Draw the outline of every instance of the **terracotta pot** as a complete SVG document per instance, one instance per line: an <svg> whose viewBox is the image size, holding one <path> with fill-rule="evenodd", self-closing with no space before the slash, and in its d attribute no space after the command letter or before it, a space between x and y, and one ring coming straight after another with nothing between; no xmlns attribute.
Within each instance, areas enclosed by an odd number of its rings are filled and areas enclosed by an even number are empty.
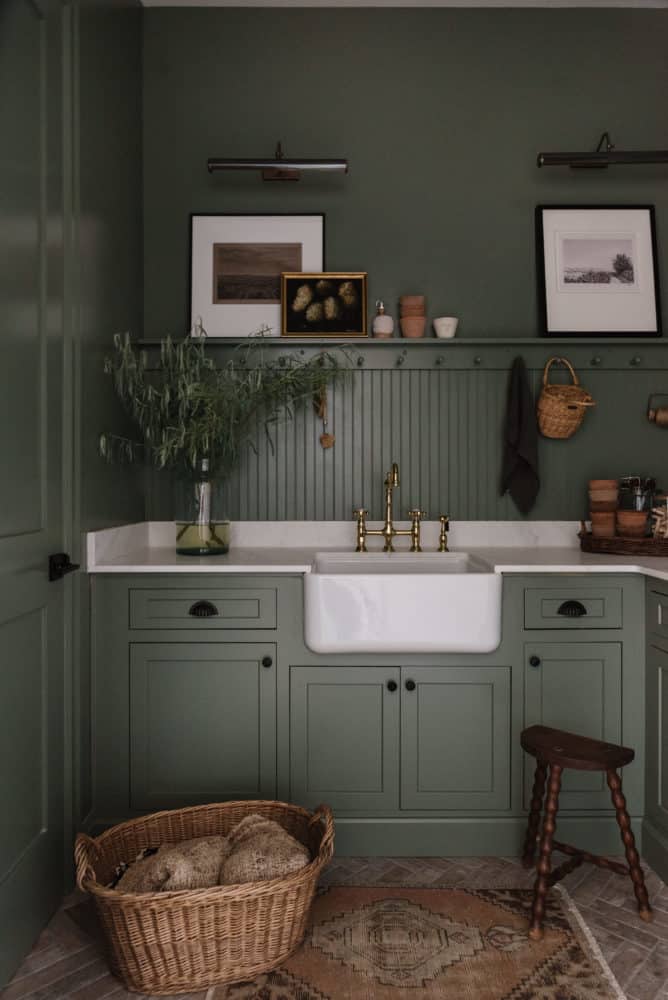
<svg viewBox="0 0 668 1000"><path fill-rule="evenodd" d="M426 314L424 306L409 306L402 305L400 308L400 316L423 316Z"/></svg>
<svg viewBox="0 0 668 1000"><path fill-rule="evenodd" d="M595 537L613 537L615 534L616 517L615 512L591 512L592 535Z"/></svg>
<svg viewBox="0 0 668 1000"><path fill-rule="evenodd" d="M598 513L603 512L615 512L617 509L617 500L603 501L596 501L590 500L590 511Z"/></svg>
<svg viewBox="0 0 668 1000"><path fill-rule="evenodd" d="M424 336L426 321L425 317L413 316L415 317L402 317L400 323L403 336L407 338L420 338Z"/></svg>
<svg viewBox="0 0 668 1000"><path fill-rule="evenodd" d="M401 306L425 306L425 295L405 295L399 297L399 302Z"/></svg>
<svg viewBox="0 0 668 1000"><path fill-rule="evenodd" d="M617 511L616 518L617 531L620 536L627 537L644 537L647 529L648 517L647 513L643 511L625 511L621 510Z"/></svg>
<svg viewBox="0 0 668 1000"><path fill-rule="evenodd" d="M588 484L590 490L609 489L618 490L618 481L615 479L591 479Z"/></svg>
<svg viewBox="0 0 668 1000"><path fill-rule="evenodd" d="M601 489L599 490L590 490L589 495L590 501L603 502L611 501L616 503L618 499L618 492L613 490L608 489L606 490Z"/></svg>

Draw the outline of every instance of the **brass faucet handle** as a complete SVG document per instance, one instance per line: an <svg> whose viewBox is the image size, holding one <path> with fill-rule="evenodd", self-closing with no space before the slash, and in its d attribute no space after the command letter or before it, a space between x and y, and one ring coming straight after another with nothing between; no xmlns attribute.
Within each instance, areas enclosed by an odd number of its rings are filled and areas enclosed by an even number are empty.
<svg viewBox="0 0 668 1000"><path fill-rule="evenodd" d="M367 509L363 508L353 508L353 518L361 518L366 517L369 513Z"/></svg>
<svg viewBox="0 0 668 1000"><path fill-rule="evenodd" d="M448 515L440 515L439 518L440 524L439 543L438 552L448 552L448 542L447 533L450 527Z"/></svg>
<svg viewBox="0 0 668 1000"><path fill-rule="evenodd" d="M411 519L415 519L420 520L427 516L427 511L420 508L409 509L408 514Z"/></svg>

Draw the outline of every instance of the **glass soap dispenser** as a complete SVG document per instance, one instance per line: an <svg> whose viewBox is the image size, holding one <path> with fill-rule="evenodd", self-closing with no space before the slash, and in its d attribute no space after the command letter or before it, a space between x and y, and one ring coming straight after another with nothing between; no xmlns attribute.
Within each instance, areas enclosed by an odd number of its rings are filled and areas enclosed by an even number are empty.
<svg viewBox="0 0 668 1000"><path fill-rule="evenodd" d="M376 307L377 311L372 324L372 331L375 338L386 339L393 337L394 326L394 322L393 318L385 313L385 308L383 300L376 300Z"/></svg>

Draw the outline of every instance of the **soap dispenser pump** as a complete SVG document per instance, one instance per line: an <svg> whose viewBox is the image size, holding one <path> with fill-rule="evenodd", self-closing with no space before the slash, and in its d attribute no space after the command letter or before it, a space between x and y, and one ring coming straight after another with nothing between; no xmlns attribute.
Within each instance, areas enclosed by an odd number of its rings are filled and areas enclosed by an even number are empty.
<svg viewBox="0 0 668 1000"><path fill-rule="evenodd" d="M385 339L393 336L394 326L394 322L393 318L385 313L385 308L383 300L376 300L376 307L377 311L372 325L373 336L376 338Z"/></svg>

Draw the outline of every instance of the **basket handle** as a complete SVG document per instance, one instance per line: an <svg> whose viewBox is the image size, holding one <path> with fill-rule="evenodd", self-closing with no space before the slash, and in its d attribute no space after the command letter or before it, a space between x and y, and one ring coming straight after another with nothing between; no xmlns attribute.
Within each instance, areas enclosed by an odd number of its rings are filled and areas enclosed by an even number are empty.
<svg viewBox="0 0 668 1000"><path fill-rule="evenodd" d="M334 851L334 820L331 808L325 804L320 804L316 809L309 821L309 828L319 822L323 822L325 829L322 838L318 856L320 860L327 862L332 858Z"/></svg>
<svg viewBox="0 0 668 1000"><path fill-rule="evenodd" d="M555 363L559 363L563 365L568 369L573 380L573 383L576 387L580 385L579 379L573 367L567 358L561 357L553 357L548 360L545 366L543 374L543 386L547 387L549 383L549 373L551 366Z"/></svg>
<svg viewBox="0 0 668 1000"><path fill-rule="evenodd" d="M85 883L89 881L96 882L96 875L90 860L90 853L92 852L97 856L97 846L93 838L84 833L79 833L76 838L74 852L76 871L76 882L78 887L83 891L87 891Z"/></svg>

